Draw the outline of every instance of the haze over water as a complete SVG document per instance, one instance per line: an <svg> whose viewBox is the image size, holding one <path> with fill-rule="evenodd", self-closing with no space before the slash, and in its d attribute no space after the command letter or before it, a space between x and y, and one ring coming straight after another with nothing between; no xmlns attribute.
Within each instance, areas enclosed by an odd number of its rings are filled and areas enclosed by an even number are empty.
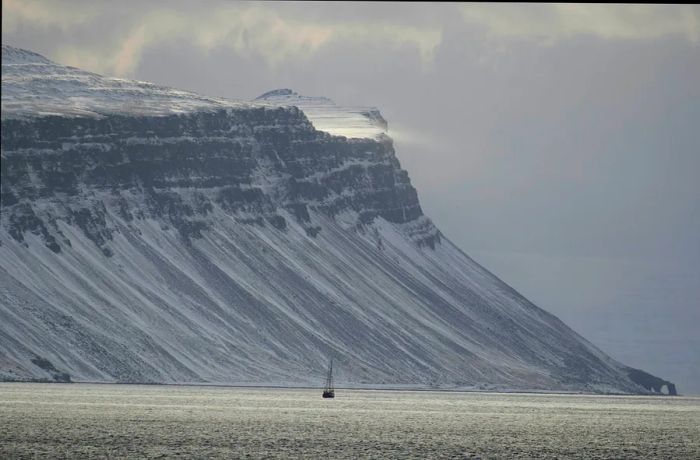
<svg viewBox="0 0 700 460"><path fill-rule="evenodd" d="M176 386L2 383L0 389L0 458L44 456L73 457L172 457L387 458L700 458L700 398L579 395L338 390L334 400L322 400L319 390Z"/></svg>

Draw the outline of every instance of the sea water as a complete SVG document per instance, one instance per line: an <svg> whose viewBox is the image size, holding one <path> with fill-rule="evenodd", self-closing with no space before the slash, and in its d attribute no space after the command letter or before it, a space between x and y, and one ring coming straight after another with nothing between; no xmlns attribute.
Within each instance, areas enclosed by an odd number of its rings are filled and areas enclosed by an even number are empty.
<svg viewBox="0 0 700 460"><path fill-rule="evenodd" d="M86 384L37 384L0 383L0 458L53 457L128 458L192 458L529 458L700 458L700 398L680 397L608 396L556 394L522 394L406 391L336 390L336 399L322 399L320 390L255 388Z"/></svg>

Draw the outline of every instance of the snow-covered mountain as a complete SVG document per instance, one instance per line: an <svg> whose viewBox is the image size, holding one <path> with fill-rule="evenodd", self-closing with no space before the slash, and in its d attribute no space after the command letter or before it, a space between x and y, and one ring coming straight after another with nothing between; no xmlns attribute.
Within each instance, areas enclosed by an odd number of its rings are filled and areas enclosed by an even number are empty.
<svg viewBox="0 0 700 460"><path fill-rule="evenodd" d="M339 107L326 98L308 98L287 90L275 90L250 103L216 99L141 82L108 78L51 62L38 54L2 45L2 220L0 226L0 377L13 379L50 378L66 371L74 380L319 385L329 357L336 359L340 384L394 385L623 392L638 393L667 382L615 362L552 315L535 306L454 246L423 213L407 172L401 169L383 118L376 109Z"/></svg>

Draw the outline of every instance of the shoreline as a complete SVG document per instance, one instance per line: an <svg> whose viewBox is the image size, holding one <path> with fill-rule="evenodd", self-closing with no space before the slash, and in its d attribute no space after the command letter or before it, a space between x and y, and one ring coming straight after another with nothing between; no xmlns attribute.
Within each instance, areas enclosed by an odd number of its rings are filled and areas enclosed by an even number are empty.
<svg viewBox="0 0 700 460"><path fill-rule="evenodd" d="M521 389L486 389L458 387L454 388L437 388L414 386L392 386L388 384L381 386L384 384L364 385L354 386L335 386L335 390L364 391L411 392L464 393L507 394L512 395L522 394L527 395L610 396L645 397L664 397L675 396L662 393L613 393L555 390ZM28 380L1 380L0 385L8 383L67 385L117 385L186 387L249 389L292 390L323 390L322 386L259 384L232 383L180 382L116 382L94 381L69 381L71 382ZM692 395L678 394L679 397L700 397L700 395Z"/></svg>

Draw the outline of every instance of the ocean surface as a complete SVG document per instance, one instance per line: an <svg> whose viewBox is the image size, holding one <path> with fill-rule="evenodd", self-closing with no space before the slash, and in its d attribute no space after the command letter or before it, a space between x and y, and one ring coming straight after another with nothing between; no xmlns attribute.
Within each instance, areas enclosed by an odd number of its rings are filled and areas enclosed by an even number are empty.
<svg viewBox="0 0 700 460"><path fill-rule="evenodd" d="M83 458L161 458L460 458L700 458L700 397L663 397L485 393L369 390L337 390L335 400L322 400L320 390L144 385L0 383L0 458Z"/></svg>

